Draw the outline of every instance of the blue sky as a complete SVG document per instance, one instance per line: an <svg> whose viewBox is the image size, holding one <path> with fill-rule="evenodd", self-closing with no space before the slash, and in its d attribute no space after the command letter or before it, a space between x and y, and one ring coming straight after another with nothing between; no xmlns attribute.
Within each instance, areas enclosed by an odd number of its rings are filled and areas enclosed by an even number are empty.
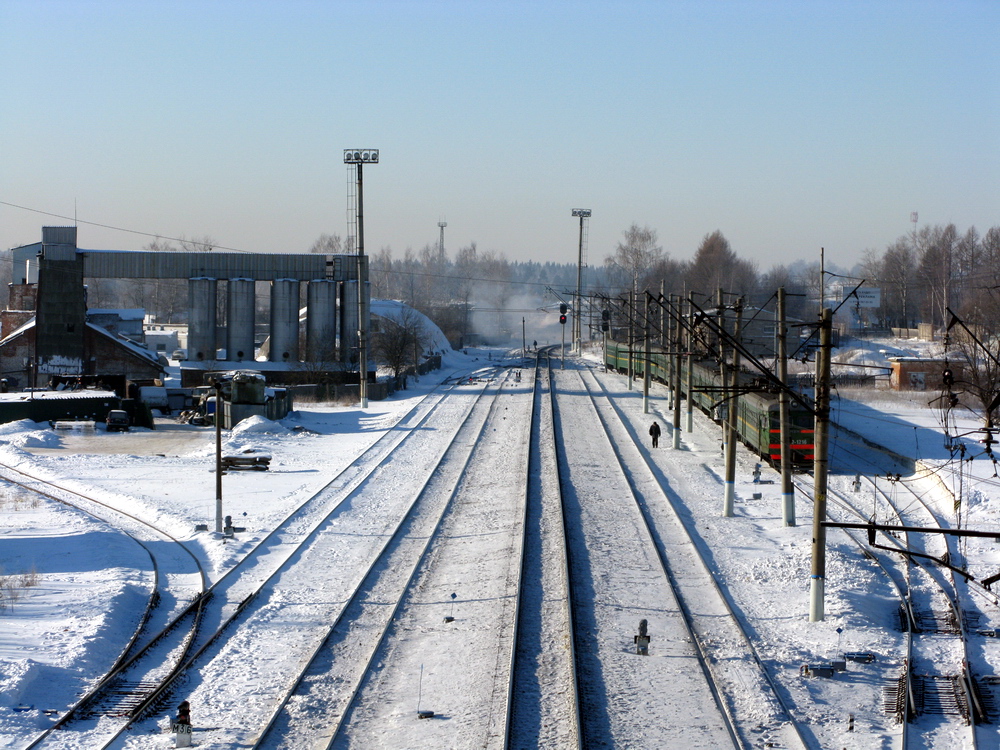
<svg viewBox="0 0 1000 750"><path fill-rule="evenodd" d="M720 229L740 256L756 261L760 270L801 259L816 260L823 245L829 261L846 267L911 230L910 212L918 211L920 224L975 225L981 232L1000 223L1000 6L996 0L661 2L410 2L0 0L0 248L38 241L41 225L72 223L23 208L169 237L211 237L222 246L251 251L304 252L321 233L347 233L345 147L379 147L381 163L365 168L365 240L368 253L389 245L396 256L437 242L439 220L445 219L448 251L473 243L516 260L576 262L578 225L571 208L591 208L588 261L599 265L632 222L656 228L664 249L677 259L691 258L704 234ZM80 223L81 247L138 250L151 238Z"/></svg>

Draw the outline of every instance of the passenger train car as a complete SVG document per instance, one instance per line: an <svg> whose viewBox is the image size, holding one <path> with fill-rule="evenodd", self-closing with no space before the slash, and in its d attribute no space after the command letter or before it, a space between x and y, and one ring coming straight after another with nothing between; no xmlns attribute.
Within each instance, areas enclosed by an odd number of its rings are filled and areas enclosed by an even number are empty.
<svg viewBox="0 0 1000 750"><path fill-rule="evenodd" d="M751 391L741 393L738 400L737 437L752 450L776 466L780 466L780 416L778 395L762 389L753 389L754 379L750 373L741 373L741 382ZM727 405L724 395L725 391L718 366L714 360L696 360L692 365L692 403L720 424L726 419ZM794 399L790 403L791 448L793 465L803 467L813 460L814 442L814 415ZM609 341L607 345L605 365L611 370L628 373L628 348L625 344ZM656 348L650 352L650 378L668 385L669 375L668 362L671 357ZM633 356L633 371L639 378L644 375L644 351L634 351ZM681 373L681 393L686 396L687 380L687 364L683 361Z"/></svg>

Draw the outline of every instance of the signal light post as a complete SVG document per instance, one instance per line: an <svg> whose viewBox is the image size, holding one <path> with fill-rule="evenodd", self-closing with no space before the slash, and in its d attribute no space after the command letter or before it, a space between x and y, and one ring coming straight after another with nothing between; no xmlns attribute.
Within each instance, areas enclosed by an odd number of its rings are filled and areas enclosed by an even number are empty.
<svg viewBox="0 0 1000 750"><path fill-rule="evenodd" d="M565 370L565 330L567 306L565 303L560 303L560 314L559 321L561 325L562 334L561 357L561 368Z"/></svg>

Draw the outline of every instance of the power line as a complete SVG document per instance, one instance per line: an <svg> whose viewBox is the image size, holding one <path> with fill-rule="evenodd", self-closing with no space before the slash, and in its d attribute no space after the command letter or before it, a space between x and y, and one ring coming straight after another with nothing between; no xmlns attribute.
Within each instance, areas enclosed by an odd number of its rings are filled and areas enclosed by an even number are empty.
<svg viewBox="0 0 1000 750"><path fill-rule="evenodd" d="M78 224L84 224L122 232L187 244L198 245L212 249L224 250L241 253L250 253L251 251L179 238L170 237L159 234L119 227L107 224L80 219L15 204L5 201L0 201L0 205L4 205L9 207L74 222L74 226Z"/></svg>

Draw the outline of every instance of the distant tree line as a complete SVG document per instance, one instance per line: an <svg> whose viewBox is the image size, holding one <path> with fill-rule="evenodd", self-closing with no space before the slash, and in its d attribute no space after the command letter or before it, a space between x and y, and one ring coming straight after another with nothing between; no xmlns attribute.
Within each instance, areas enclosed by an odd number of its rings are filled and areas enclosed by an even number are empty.
<svg viewBox="0 0 1000 750"><path fill-rule="evenodd" d="M720 230L706 234L688 261L673 256L660 245L656 229L634 224L622 232L622 240L585 269L584 284L589 295L618 296L634 291L712 297L718 289L743 297L748 305L767 305L779 286L789 292L789 316L812 319L819 308L820 291L841 284L850 287L861 282L881 289L881 307L865 311L866 320L875 328L914 327L921 322L940 327L948 324L947 309L955 310L976 324L1000 318L1000 227L993 227L981 236L974 227L961 234L954 225L929 226L899 238L882 251L867 249L861 262L847 270L828 262L826 279L821 278L818 260L773 266L762 274L753 260L741 259ZM566 299L576 290L576 262L509 261L500 250L480 250L474 242L450 254L436 243L424 245L418 252L408 247L399 257L387 246L370 255L370 275L373 296L402 301L433 319L453 342L483 329L502 335L511 333L519 325L520 313L559 302L553 291ZM90 308L142 308L163 323L186 323L188 289L186 280L134 280L86 279ZM218 244L210 237L175 242L155 240L142 249L155 252L210 251ZM322 234L308 251L326 254L353 253L353 247L335 234ZM264 283L257 293L258 315L267 315L269 295ZM0 281L10 280L10 260L0 265ZM220 294L219 323L225 321L224 295Z"/></svg>

